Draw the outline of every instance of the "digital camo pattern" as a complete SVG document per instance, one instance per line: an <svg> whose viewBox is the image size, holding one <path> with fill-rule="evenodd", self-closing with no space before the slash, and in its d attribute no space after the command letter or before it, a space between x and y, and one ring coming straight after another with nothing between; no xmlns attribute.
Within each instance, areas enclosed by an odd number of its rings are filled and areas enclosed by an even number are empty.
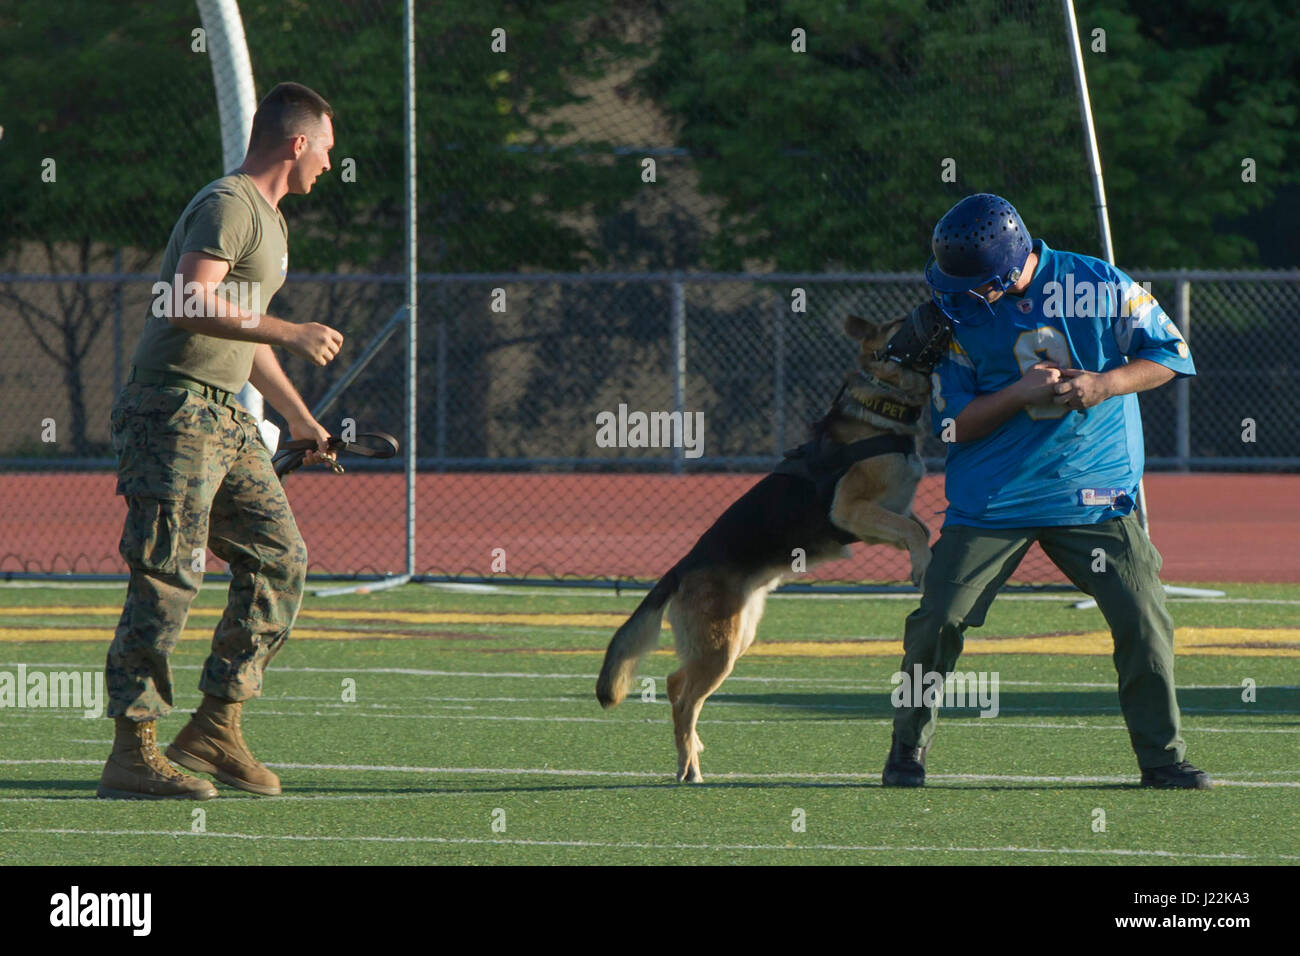
<svg viewBox="0 0 1300 956"><path fill-rule="evenodd" d="M107 715L150 721L168 712L173 704L173 682L169 658L187 619L190 604L202 581L205 547L229 564L232 577L227 607L216 629L199 685L201 691L236 702L261 695L262 673L287 638L301 603L307 563L306 547L253 418L240 407L221 404L188 389L130 383L121 392L112 411L111 434L118 465L118 493L125 497L128 510L119 550L129 566L130 579L123 611L106 659Z"/></svg>

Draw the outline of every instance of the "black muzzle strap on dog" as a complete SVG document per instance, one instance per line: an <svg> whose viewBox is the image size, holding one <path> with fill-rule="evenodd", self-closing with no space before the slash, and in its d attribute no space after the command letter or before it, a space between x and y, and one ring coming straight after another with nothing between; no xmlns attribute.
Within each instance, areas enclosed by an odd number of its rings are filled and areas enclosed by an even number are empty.
<svg viewBox="0 0 1300 956"><path fill-rule="evenodd" d="M951 326L946 316L932 301L916 307L883 349L875 353L876 360L890 360L927 375L931 373L946 353L951 336Z"/></svg>
<svg viewBox="0 0 1300 956"><path fill-rule="evenodd" d="M381 430L356 434L356 441L348 442L337 436L330 436L326 445L330 451L342 452L368 458L385 459L394 457L399 452L399 441L393 436ZM317 441L310 439L300 439L281 443L273 461L276 475L282 478L290 472L302 466L307 454L318 448ZM337 462L326 462L335 473L342 474L345 469Z"/></svg>

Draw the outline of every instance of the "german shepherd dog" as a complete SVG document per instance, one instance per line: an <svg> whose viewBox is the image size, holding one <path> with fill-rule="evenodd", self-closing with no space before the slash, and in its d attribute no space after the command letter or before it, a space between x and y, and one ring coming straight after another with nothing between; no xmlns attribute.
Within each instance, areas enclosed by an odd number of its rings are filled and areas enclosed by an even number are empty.
<svg viewBox="0 0 1300 956"><path fill-rule="evenodd" d="M753 641L768 593L793 572L796 555L803 554L807 566L849 555L849 543L860 541L908 549L911 560L911 580L919 586L930 560L929 528L911 512L913 496L924 469L916 448L930 394L930 375L885 357L885 346L908 318L877 325L850 315L843 326L848 336L861 344L858 361L826 416L814 426L813 441L786 455L786 460L730 506L702 536L688 554L663 575L610 641L596 688L597 699L605 709L619 704L630 690L639 660L657 646L666 606L681 666L666 678L678 757L677 782L701 782L699 755L703 747L695 727L704 701L718 688Z"/></svg>

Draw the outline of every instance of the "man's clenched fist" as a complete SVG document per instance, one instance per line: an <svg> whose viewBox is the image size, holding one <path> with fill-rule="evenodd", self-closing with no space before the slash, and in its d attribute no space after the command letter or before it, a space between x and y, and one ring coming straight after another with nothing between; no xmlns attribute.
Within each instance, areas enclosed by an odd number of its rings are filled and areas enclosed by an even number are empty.
<svg viewBox="0 0 1300 956"><path fill-rule="evenodd" d="M311 322L297 326L293 337L287 346L291 351L319 366L325 366L337 356L343 342L343 335L336 330L319 323Z"/></svg>
<svg viewBox="0 0 1300 956"><path fill-rule="evenodd" d="M1068 408L1081 411L1092 407L1113 396L1106 374L1071 368L1060 370L1061 379L1054 387L1055 396L1053 401Z"/></svg>

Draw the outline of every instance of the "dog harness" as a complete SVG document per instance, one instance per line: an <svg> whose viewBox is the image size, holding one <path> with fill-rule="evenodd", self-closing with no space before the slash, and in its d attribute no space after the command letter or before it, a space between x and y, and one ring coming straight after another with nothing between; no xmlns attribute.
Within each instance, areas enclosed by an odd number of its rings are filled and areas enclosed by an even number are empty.
<svg viewBox="0 0 1300 956"><path fill-rule="evenodd" d="M856 463L869 458L887 454L915 455L915 436L893 434L877 436L846 444L835 443L819 428L819 434L807 443L785 452L783 461L776 466L774 473L791 475L810 481L817 486L819 496L830 496L840 478Z"/></svg>
<svg viewBox="0 0 1300 956"><path fill-rule="evenodd" d="M832 405L832 412L837 411L862 420L870 421L872 415L902 424L913 425L919 421L922 411L921 406L914 403L906 393L863 370L859 370L842 387ZM841 401L846 394L851 400L850 404ZM866 385L866 390L861 388L862 383Z"/></svg>

